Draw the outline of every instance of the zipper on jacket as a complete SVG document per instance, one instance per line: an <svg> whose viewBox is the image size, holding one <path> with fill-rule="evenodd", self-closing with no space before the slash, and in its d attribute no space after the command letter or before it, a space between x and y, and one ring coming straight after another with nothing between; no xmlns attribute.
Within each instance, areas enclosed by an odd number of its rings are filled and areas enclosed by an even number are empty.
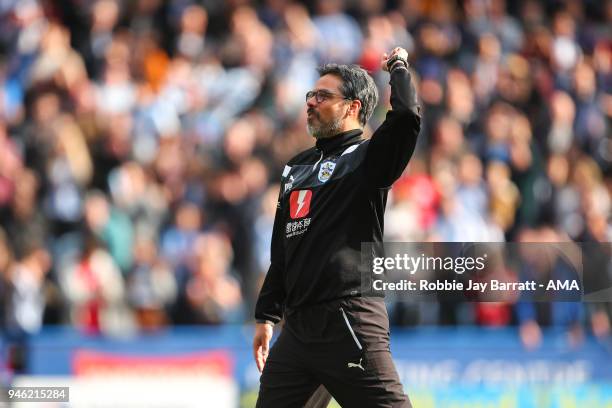
<svg viewBox="0 0 612 408"><path fill-rule="evenodd" d="M314 164L312 169L311 172L313 172L316 168L316 166L320 163L323 158L323 152L321 149L321 154L319 160Z"/></svg>
<svg viewBox="0 0 612 408"><path fill-rule="evenodd" d="M360 351L361 349L362 351L362 346L357 337L352 327L351 326L347 316L343 308L341 307L338 309L340 310L342 314L347 327L355 342Z"/></svg>

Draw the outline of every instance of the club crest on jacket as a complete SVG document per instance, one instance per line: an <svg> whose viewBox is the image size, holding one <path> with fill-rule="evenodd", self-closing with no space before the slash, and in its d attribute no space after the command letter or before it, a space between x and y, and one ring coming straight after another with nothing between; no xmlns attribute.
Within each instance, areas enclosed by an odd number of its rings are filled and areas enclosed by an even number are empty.
<svg viewBox="0 0 612 408"><path fill-rule="evenodd" d="M320 166L318 177L319 181L323 182L324 183L329 180L335 168L336 165L337 164L331 161L324 161Z"/></svg>

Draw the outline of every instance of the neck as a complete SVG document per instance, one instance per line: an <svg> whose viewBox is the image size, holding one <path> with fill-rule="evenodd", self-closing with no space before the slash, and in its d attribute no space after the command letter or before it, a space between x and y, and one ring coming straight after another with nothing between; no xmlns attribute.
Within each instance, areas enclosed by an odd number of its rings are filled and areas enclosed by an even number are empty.
<svg viewBox="0 0 612 408"><path fill-rule="evenodd" d="M342 123L341 132L345 132L353 130L362 130L362 128L359 122L351 117L349 117Z"/></svg>
<svg viewBox="0 0 612 408"><path fill-rule="evenodd" d="M323 138L316 141L316 148L320 151L322 151L325 155L341 147L350 145L354 143L362 138L362 130L359 128L355 128L350 130L338 133L332 137Z"/></svg>

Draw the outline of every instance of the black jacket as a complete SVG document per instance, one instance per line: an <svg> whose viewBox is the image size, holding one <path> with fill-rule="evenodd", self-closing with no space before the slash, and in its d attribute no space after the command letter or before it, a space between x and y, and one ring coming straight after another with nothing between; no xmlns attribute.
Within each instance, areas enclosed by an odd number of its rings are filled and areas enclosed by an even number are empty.
<svg viewBox="0 0 612 408"><path fill-rule="evenodd" d="M369 140L363 139L361 129L351 130L330 138L317 140L316 146L297 155L286 164L281 180L281 189L274 222L271 253L271 263L257 302L255 316L257 320L268 320L276 323L281 320L284 308L295 309L345 297L362 295L361 280L361 244L367 242L380 244L383 240L384 214L388 191L393 182L402 174L414 150L420 127L420 118L415 90L408 70L401 67L392 71L390 80L392 110L388 111L385 120Z"/></svg>

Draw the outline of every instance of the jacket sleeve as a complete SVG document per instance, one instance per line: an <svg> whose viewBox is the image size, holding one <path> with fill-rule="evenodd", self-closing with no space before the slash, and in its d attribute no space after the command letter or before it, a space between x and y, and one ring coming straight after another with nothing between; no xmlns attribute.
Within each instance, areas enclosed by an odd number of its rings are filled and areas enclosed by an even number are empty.
<svg viewBox="0 0 612 408"><path fill-rule="evenodd" d="M391 96L390 100L392 109L388 111L385 120L372 136L366 154L365 163L368 180L373 187L382 188L390 187L401 175L414 151L420 128L421 119L416 90L411 80L410 72L405 67L400 67L393 70L390 75Z"/></svg>
<svg viewBox="0 0 612 408"><path fill-rule="evenodd" d="M277 324L282 318L283 314L283 306L285 298L284 279L284 267L283 232L283 211L280 191L273 227L271 247L271 264L267 273L256 304L255 313L255 319L258 321L270 321Z"/></svg>

